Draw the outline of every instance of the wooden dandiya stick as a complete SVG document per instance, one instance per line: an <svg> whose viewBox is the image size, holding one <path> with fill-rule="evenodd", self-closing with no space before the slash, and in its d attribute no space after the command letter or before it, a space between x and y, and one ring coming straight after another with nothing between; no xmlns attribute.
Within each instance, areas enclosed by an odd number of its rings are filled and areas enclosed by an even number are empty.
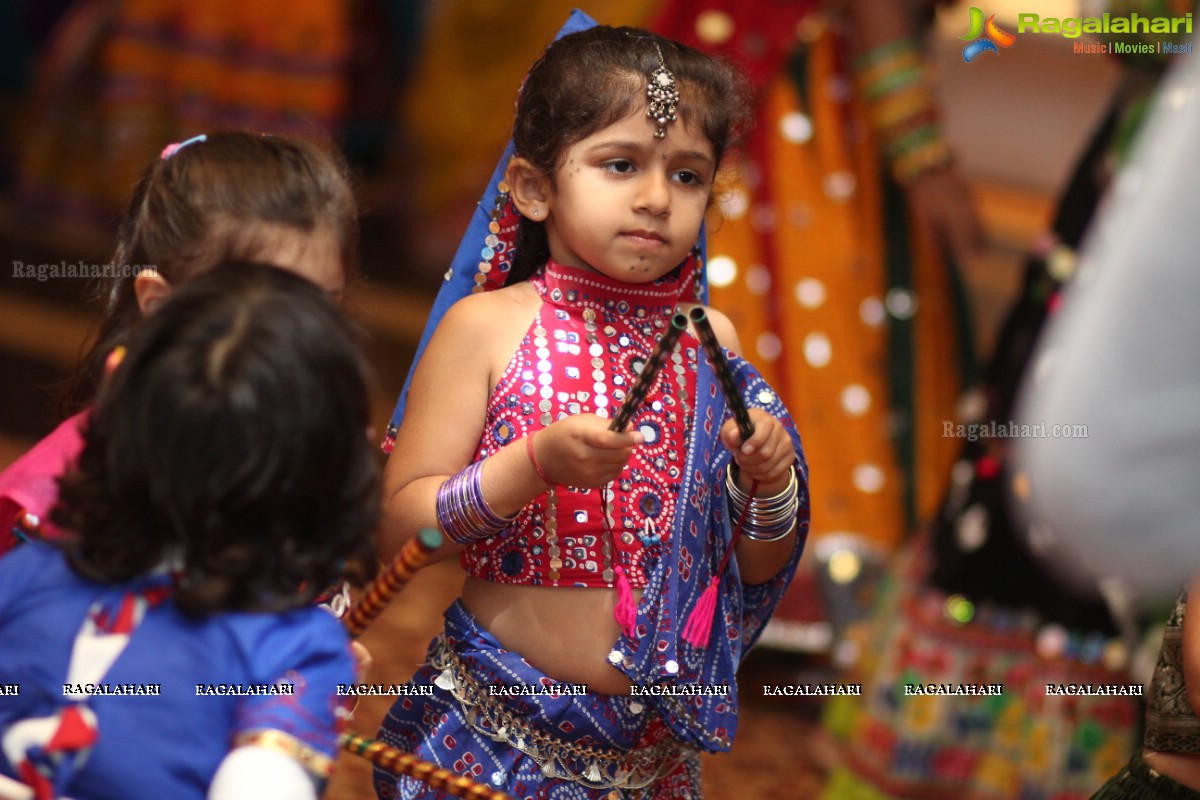
<svg viewBox="0 0 1200 800"><path fill-rule="evenodd" d="M610 430L618 432L624 431L636 410L644 400L659 371L674 348L680 336L687 329L687 317L681 313L675 313L672 318L671 325L659 340L655 350L641 372L637 377L609 426Z"/></svg>
<svg viewBox="0 0 1200 800"><path fill-rule="evenodd" d="M734 417L743 441L748 439L754 434L754 427L743 399L737 388L733 372L709 322L703 307L695 306L689 312L688 317L696 328L698 336L708 355L722 391Z"/></svg>
<svg viewBox="0 0 1200 800"><path fill-rule="evenodd" d="M398 592L428 560L431 554L441 546L442 534L436 530L427 528L421 530L416 536L406 542L385 572L378 576L366 590L361 598L343 617L343 622L352 637L358 637Z"/></svg>
<svg viewBox="0 0 1200 800"><path fill-rule="evenodd" d="M444 791L449 796L474 800L514 800L512 796L419 758L413 754L346 730L339 735L338 744L341 749L364 758L373 764L394 773L411 777L424 783L436 790Z"/></svg>

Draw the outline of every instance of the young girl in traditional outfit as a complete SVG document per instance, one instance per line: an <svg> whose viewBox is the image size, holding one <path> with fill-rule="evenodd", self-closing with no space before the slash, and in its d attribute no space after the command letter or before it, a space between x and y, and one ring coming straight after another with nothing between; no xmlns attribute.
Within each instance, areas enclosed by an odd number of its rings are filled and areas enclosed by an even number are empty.
<svg viewBox="0 0 1200 800"><path fill-rule="evenodd" d="M612 425L641 371L655 362L656 342L689 310L697 322L706 315L724 347L737 351L737 336L723 315L695 304L702 293L702 226L722 157L748 118L748 98L738 74L718 60L641 30L595 26L578 14L530 71L519 95L511 157L502 163L434 310L442 316L402 395L385 482L384 556L423 527L440 527L467 572L466 583L414 682L434 695L400 699L383 723L382 739L521 798L699 797L698 753L729 749L738 724L735 672L791 577L807 530L807 473L797 433L777 396L747 363L733 355L729 389L747 407L753 435L740 433L716 372L693 330L683 330L626 429ZM426 796L426 787L380 770L376 790L383 798ZM466 286L481 290L449 307Z"/></svg>
<svg viewBox="0 0 1200 800"><path fill-rule="evenodd" d="M106 287L107 313L95 341L73 378L68 403L72 412L90 404L104 360L172 289L206 272L223 259L266 261L307 277L335 297L340 297L349 275L356 269L358 241L357 212L353 193L339 159L312 143L290 138L237 132L218 132L168 146L148 167L132 194L120 227L113 263L114 275ZM57 479L78 455L85 412L72 416L0 474L0 555L23 540L56 535L47 517L57 498Z"/></svg>
<svg viewBox="0 0 1200 800"><path fill-rule="evenodd" d="M378 516L378 470L365 434L370 416L366 372L351 326L321 289L287 271L236 263L194 280L178 290L129 337L127 354L104 383L86 423L78 462L61 481L62 501L53 514L65 538L27 543L0 561L0 685L18 689L0 698L0 797L60 798L316 800L332 765L341 710L336 686L354 681L354 667L346 632L333 616L312 603L317 591L344 577L361 580L374 567L371 535Z"/></svg>

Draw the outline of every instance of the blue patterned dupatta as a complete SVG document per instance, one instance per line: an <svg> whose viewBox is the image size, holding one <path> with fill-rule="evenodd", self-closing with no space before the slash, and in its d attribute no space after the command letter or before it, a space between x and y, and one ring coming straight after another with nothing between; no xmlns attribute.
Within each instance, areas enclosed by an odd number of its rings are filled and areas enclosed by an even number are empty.
<svg viewBox="0 0 1200 800"><path fill-rule="evenodd" d="M735 356L729 360L747 408L759 407L783 421L792 436L801 501L793 553L787 565L769 582L751 587L741 582L735 557L720 581L712 635L706 647L695 647L683 638L684 623L717 570L732 538L733 521L728 506L724 476L733 455L719 440L718 431L730 412L708 361L699 357L694 422L686 458L686 479L680 494L689 500L679 505L664 555L649 573L649 583L638 607L635 636L621 636L610 655L610 661L636 685L648 687L690 685L704 687L728 684L730 694L656 695L651 702L679 740L704 751L729 750L737 728L736 669L762 631L791 580L801 555L809 526L807 467L798 433L779 397L749 363Z"/></svg>

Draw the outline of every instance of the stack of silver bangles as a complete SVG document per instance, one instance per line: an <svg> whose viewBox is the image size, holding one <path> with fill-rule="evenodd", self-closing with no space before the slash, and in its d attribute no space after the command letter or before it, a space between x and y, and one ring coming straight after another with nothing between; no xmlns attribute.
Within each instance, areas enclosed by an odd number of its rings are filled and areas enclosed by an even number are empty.
<svg viewBox="0 0 1200 800"><path fill-rule="evenodd" d="M726 483L731 511L736 521L745 508L746 520L742 533L748 539L764 542L777 541L787 536L794 526L799 508L798 484L795 469L790 469L790 478L788 486L778 494L767 498L751 497L740 489L733 471L735 466L731 463L727 468Z"/></svg>
<svg viewBox="0 0 1200 800"><path fill-rule="evenodd" d="M437 492L436 511L438 521L448 538L456 544L466 545L504 530L516 517L505 518L496 515L488 505L483 495L481 484L482 460L473 463L444 482Z"/></svg>

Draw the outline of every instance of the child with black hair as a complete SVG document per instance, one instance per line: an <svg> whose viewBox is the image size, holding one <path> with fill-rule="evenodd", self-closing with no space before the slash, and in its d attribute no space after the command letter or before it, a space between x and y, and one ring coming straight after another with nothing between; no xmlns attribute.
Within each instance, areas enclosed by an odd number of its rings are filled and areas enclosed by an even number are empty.
<svg viewBox="0 0 1200 800"><path fill-rule="evenodd" d="M316 800L334 761L337 726L345 715L336 698L336 685L355 680L347 634L334 617L311 602L318 591L343 578L360 583L375 567L370 537L378 515L379 474L366 435L369 422L368 373L351 325L319 287L283 269L231 262L185 284L130 334L124 359L113 365L83 428L83 448L76 465L61 480L61 502L52 515L66 538L29 543L0 560L0 686L20 686L0 703L0 788L19 780L39 798L235 798Z"/></svg>
<svg viewBox="0 0 1200 800"><path fill-rule="evenodd" d="M777 395L745 361L732 356L733 390L748 408L753 433L740 429L697 336L676 314L707 317L724 347L740 349L729 319L696 303L703 293L702 226L722 158L748 118L749 98L737 71L713 58L642 30L592 25L579 15L531 69L519 94L511 158L501 165L436 303L432 334L397 410L394 449L385 473L383 551L387 557L421 528L440 526L468 576L414 683L429 695L397 701L384 723L380 738L520 798L698 798L700 752L729 750L737 727L736 667L757 637L796 567L807 528L807 472L797 432ZM625 431L611 425L662 336L676 324L680 335ZM381 798L439 796L413 780L376 770L376 790ZM447 304L462 287L477 293Z"/></svg>

